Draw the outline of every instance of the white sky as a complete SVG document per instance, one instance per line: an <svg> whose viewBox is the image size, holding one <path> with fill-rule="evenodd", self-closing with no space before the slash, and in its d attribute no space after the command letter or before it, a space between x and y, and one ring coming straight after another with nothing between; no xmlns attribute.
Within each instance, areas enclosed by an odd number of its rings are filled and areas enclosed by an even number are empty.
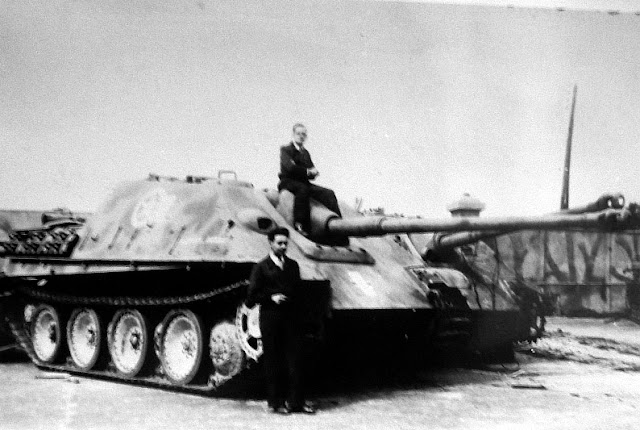
<svg viewBox="0 0 640 430"><path fill-rule="evenodd" d="M640 5L637 0L377 0L380 1L401 1L407 3L429 3L465 5L501 6L525 8L544 8L555 9L578 10L586 10L606 12L635 13L640 11Z"/></svg>
<svg viewBox="0 0 640 430"><path fill-rule="evenodd" d="M291 124L302 120L311 134L308 146L321 173L317 183L333 188L341 199L350 203L362 196L364 205L412 215L446 216L446 205L466 191L487 203L486 215L537 214L556 210L559 206L563 163L573 85L578 85L571 178L571 204L583 204L608 191L622 191L629 200L640 201L640 175L636 174L640 151L640 18L631 1L603 2L519 2L518 6L539 3L556 9L533 9L504 6L517 2L495 1L493 6L390 2L170 0L0 1L0 145L2 149L0 208L41 209L66 206L74 210L94 210L118 181L145 178L149 172L175 176L216 174L219 169L231 169L258 187L276 187L279 146L288 142Z"/></svg>

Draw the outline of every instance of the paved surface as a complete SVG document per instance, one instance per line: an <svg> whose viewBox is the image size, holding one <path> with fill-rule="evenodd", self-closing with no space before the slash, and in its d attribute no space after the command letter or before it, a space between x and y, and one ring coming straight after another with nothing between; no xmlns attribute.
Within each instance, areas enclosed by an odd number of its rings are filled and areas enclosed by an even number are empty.
<svg viewBox="0 0 640 430"><path fill-rule="evenodd" d="M601 338L636 346L640 347L640 325L627 319L609 318L597 319L587 318L548 317L546 329L550 334L559 331L576 336L586 338Z"/></svg>
<svg viewBox="0 0 640 430"><path fill-rule="evenodd" d="M607 361L546 357L545 341L555 341L560 351L563 344L576 355L573 343L600 351L599 347L581 341L581 335L604 338L623 346L622 350L603 350L612 353L611 362L638 357L624 348L626 338L634 345L640 334L638 326L612 321L551 319L548 328L551 336L517 354L518 363L495 365L488 369L431 369L404 381L370 381L364 386L344 387L339 391L325 393L318 399L321 410L316 416L275 416L266 413L262 399L216 399L82 378L38 379L47 375L25 362L0 363L0 429L7 429L234 429L410 429L427 428L432 429L640 429L640 372L626 368L618 371Z"/></svg>

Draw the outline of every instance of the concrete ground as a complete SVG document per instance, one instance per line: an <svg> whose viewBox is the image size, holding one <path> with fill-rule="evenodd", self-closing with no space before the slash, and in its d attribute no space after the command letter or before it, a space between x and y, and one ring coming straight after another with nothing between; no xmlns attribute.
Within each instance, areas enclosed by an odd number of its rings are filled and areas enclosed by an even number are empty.
<svg viewBox="0 0 640 430"><path fill-rule="evenodd" d="M606 320L551 318L547 327L548 335L535 344L520 346L516 362L477 369L462 368L428 369L409 379L371 381L353 386L338 384L341 388L323 393L317 400L321 410L314 416L297 415L281 416L267 414L263 399L216 399L57 374L57 379L39 379L48 376L27 362L0 362L0 429L7 429L237 429L420 429L635 429L640 428L640 371L640 326L623 320Z"/></svg>
<svg viewBox="0 0 640 430"><path fill-rule="evenodd" d="M626 319L616 318L604 318L600 319L584 318L548 317L546 331L552 333L560 331L579 337L601 338L640 347L640 324Z"/></svg>
<svg viewBox="0 0 640 430"><path fill-rule="evenodd" d="M529 352L551 359L564 359L587 364L594 364L622 371L640 371L640 327L637 323L623 319L558 318L550 318L546 328L546 335L530 347Z"/></svg>

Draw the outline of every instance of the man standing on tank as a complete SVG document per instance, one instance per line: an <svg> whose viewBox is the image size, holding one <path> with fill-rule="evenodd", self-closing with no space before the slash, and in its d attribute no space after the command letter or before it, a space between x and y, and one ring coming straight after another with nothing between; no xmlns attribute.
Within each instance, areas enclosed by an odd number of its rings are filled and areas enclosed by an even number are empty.
<svg viewBox="0 0 640 430"><path fill-rule="evenodd" d="M269 255L255 265L251 274L246 304L251 307L260 303L260 326L263 350L263 360L267 385L268 405L270 412L275 413L287 414L292 412L315 413L315 408L304 401L304 381L302 357L302 338L300 314L299 291L301 284L299 264L286 256L290 231L283 227L278 227L268 234L270 249Z"/></svg>
<svg viewBox="0 0 640 430"><path fill-rule="evenodd" d="M286 189L294 194L294 228L300 233L307 237L310 230L310 214L309 199L313 198L341 217L341 213L334 192L329 189L310 183L316 179L319 173L313 162L309 153L304 145L307 139L307 129L302 123L296 123L293 127L292 142L280 148L280 169L278 190Z"/></svg>

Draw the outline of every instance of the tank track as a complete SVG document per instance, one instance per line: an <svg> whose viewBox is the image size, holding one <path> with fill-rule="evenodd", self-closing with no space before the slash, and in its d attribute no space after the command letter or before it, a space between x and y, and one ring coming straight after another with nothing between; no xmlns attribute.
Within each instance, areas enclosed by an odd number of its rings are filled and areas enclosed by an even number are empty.
<svg viewBox="0 0 640 430"><path fill-rule="evenodd" d="M5 319L13 335L18 343L37 367L45 370L65 372L76 375L92 377L125 383L169 390L204 395L222 395L234 392L234 388L241 386L246 379L254 377L250 371L257 359L253 353L246 356L255 360L244 359L241 371L231 377L214 379L201 377L198 382L181 385L174 384L156 369L151 375L130 377L120 375L111 363L98 370L82 370L76 366L68 356L65 363L46 363L39 359L34 349L29 326L22 312L20 299L42 303L75 306L108 306L116 310L123 306L147 307L162 306L174 307L202 303L210 299L232 294L247 286L250 282L246 279L202 293L184 296L160 297L83 297L52 293L25 286L16 287L10 299L16 300L15 306L8 306ZM202 355L202 361L208 360L208 341ZM151 355L157 362L153 349L147 348L147 361ZM100 352L100 355L109 355L108 350ZM156 343L154 339L150 339L150 343ZM206 332L203 337L208 340ZM157 363L159 369L161 363Z"/></svg>

